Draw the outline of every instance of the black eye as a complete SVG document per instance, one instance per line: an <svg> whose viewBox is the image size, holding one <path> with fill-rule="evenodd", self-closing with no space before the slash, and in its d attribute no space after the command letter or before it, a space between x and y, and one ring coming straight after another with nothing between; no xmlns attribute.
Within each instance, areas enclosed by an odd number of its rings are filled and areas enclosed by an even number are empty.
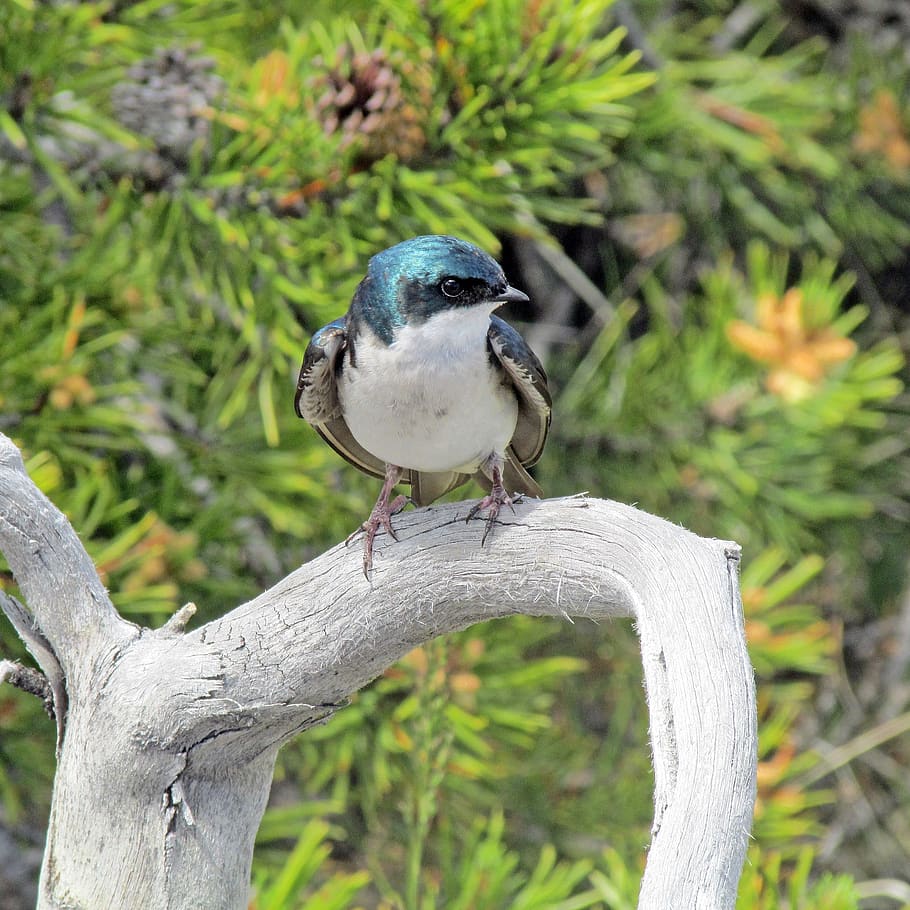
<svg viewBox="0 0 910 910"><path fill-rule="evenodd" d="M448 278L443 280L440 286L442 293L447 297L454 298L460 296L464 291L462 284L458 279L452 278Z"/></svg>

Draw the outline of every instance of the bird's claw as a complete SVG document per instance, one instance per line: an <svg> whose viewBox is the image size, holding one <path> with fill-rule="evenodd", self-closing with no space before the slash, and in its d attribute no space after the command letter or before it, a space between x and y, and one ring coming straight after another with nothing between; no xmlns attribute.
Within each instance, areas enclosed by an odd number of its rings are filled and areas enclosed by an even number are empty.
<svg viewBox="0 0 910 910"><path fill-rule="evenodd" d="M365 576L368 580L372 564L373 543L381 525L397 543L398 538L391 522L392 516L401 512L409 500L407 496L400 494L391 503L380 501L375 505L368 520L347 538L346 544L361 531L365 533L364 544L363 569Z"/></svg>
<svg viewBox="0 0 910 910"><path fill-rule="evenodd" d="M466 521L470 521L482 511L487 510L486 525L481 544L483 546L494 525L503 505L508 505L514 514L513 498L509 496L503 487L494 487L490 493L473 506L466 517Z"/></svg>

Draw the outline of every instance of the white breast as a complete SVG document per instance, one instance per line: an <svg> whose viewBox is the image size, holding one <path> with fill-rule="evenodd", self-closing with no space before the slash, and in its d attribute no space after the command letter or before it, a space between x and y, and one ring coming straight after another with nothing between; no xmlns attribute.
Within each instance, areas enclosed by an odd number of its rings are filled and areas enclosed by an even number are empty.
<svg viewBox="0 0 910 910"><path fill-rule="evenodd" d="M492 453L504 454L513 434L517 419L517 401L513 390L504 385L491 365L486 341L491 309L476 307L438 313L421 325L398 328L393 343L387 347L367 329L358 335L354 368L347 361L339 382L339 397L346 420L355 438L363 447L387 463L423 471L474 470Z"/></svg>

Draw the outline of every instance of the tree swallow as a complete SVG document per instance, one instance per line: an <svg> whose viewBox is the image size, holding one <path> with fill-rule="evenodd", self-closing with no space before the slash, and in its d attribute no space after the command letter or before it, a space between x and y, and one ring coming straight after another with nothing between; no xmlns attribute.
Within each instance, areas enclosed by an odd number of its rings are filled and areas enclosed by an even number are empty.
<svg viewBox="0 0 910 910"><path fill-rule="evenodd" d="M380 496L365 524L364 573L369 577L374 539L381 525L397 540L390 518L408 502L402 494L390 502L391 492L398 483L410 484L412 502L423 507L474 477L489 493L470 510L468 520L485 510L488 516L483 543L503 505L512 505L511 492L540 497L543 492L525 469L539 460L549 430L551 401L544 368L518 332L492 313L505 302L528 303L529 297L509 285L500 266L477 246L451 236L428 235L402 242L373 256L346 315L317 330L306 349L296 391L295 409L337 453L363 472L384 480Z"/></svg>

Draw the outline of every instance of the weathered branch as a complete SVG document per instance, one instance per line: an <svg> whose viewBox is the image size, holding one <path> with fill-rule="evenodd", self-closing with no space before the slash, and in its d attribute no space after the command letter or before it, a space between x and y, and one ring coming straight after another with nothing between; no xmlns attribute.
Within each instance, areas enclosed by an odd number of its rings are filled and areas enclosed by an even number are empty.
<svg viewBox="0 0 910 910"><path fill-rule="evenodd" d="M32 621L25 607L15 598L0 590L0 610L5 614L36 661L43 670L44 678L50 691L50 709L57 725L57 745L58 753L61 744L68 701L63 670L49 644ZM43 696L47 706L47 697Z"/></svg>
<svg viewBox="0 0 910 910"><path fill-rule="evenodd" d="M23 691L41 698L50 717L54 717L55 713L53 696L49 682L42 672L33 668L24 666L17 661L7 660L0 660L0 683L7 682Z"/></svg>
<svg viewBox="0 0 910 910"><path fill-rule="evenodd" d="M199 628L181 635L186 616L156 632L138 630L116 616L63 517L41 496L41 509L14 507L9 497L22 495L23 471L3 450L0 436L0 548L19 547L10 560L35 619L66 671L71 706L61 752L43 873L41 906L112 907L130 905L140 893L145 907L245 907L253 839L264 808L278 746L296 733L329 717L347 697L416 645L479 621L516 613L601 619L633 616L641 639L656 777L654 835L641 892L641 908L732 908L751 821L755 781L756 742L753 679L745 648L737 580L738 549L732 544L702 539L655 517L616 503L580 498L520 504L481 548L482 522L465 523L466 504L412 511L395 519L400 541L379 540L371 582L362 575L359 546L338 546L304 566L252 601ZM44 571L56 579L79 577L64 592L40 580ZM66 614L73 610L92 627L88 634ZM92 686L70 686L70 673ZM23 536L41 543L23 546Z"/></svg>
<svg viewBox="0 0 910 910"><path fill-rule="evenodd" d="M26 612L32 628L40 634L40 650L48 652L59 665L70 687L81 678L85 654L106 642L137 631L136 627L122 619L113 606L91 560L65 516L42 494L27 475L19 451L8 438L0 434L0 537L3 552L28 605ZM58 668L45 666L43 661L50 659L32 650L33 654L50 680ZM31 650L33 644L14 619L9 617Z"/></svg>

